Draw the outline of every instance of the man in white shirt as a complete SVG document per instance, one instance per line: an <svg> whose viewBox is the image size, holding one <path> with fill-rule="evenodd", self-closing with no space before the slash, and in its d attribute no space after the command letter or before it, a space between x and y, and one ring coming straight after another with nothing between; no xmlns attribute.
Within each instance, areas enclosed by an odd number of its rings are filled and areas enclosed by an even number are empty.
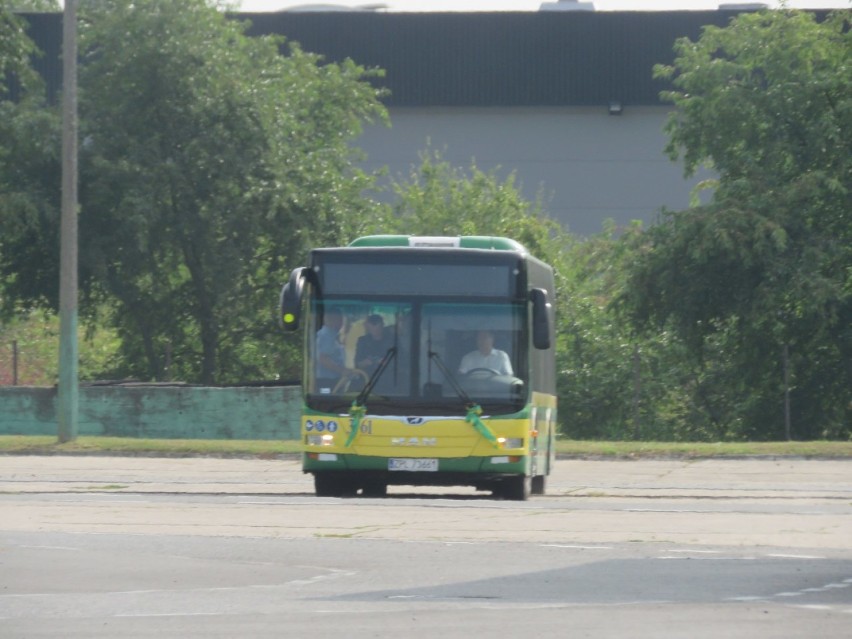
<svg viewBox="0 0 852 639"><path fill-rule="evenodd" d="M493 348L494 338L492 332L487 330L482 330L477 333L477 350L470 352L463 357L459 367L459 373L465 374L475 369L489 369L500 375L513 375L513 369L508 355L503 351Z"/></svg>

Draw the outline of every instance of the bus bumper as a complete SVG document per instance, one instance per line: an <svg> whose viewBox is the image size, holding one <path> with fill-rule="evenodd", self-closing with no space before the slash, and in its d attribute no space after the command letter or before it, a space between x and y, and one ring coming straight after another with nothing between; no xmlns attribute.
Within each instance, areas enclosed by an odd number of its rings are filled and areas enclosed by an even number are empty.
<svg viewBox="0 0 852 639"><path fill-rule="evenodd" d="M434 460L419 458L394 458L319 452L305 452L303 456L303 471L307 473L326 472L354 472L380 477L389 484L400 485L467 485L476 484L481 480L512 475L530 475L530 458L526 456L497 455L493 456L454 458L438 458ZM391 460L417 460L421 462L433 462L429 471L417 470L418 466L422 468L424 464L412 464L413 470L391 470L391 468L403 465Z"/></svg>

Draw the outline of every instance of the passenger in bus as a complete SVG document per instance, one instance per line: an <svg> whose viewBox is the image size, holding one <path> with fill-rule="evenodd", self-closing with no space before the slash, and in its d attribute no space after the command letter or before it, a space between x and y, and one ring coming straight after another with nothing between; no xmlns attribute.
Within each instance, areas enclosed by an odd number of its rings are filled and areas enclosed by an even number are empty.
<svg viewBox="0 0 852 639"><path fill-rule="evenodd" d="M366 334L359 338L356 346L355 363L356 367L364 371L371 377L388 353L389 349L393 347L393 341L390 336L385 335L383 318L376 313L367 317L365 321Z"/></svg>
<svg viewBox="0 0 852 639"><path fill-rule="evenodd" d="M320 393L329 393L341 377L350 377L356 373L345 366L345 349L339 338L341 329L343 325L343 312L338 308L330 308L324 313L323 325L316 335L316 342L317 364L316 369L317 387Z"/></svg>
<svg viewBox="0 0 852 639"><path fill-rule="evenodd" d="M477 349L467 354L463 357L459 366L459 373L466 374L477 369L489 369L500 375L513 375L513 369L508 354L501 350L494 348L494 334L488 330L480 330L477 334Z"/></svg>

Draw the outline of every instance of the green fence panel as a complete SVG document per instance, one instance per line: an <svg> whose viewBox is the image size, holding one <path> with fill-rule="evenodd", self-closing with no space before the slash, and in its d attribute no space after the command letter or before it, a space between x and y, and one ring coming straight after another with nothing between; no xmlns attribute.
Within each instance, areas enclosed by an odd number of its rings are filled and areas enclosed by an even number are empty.
<svg viewBox="0 0 852 639"><path fill-rule="evenodd" d="M300 388L296 386L258 387L217 387L125 385L121 386L84 386L80 388L78 430L81 435L168 439L224 439L287 440L298 439L301 408ZM37 435L51 435L57 433L56 402L56 388L34 387L0 387L0 434Z"/></svg>

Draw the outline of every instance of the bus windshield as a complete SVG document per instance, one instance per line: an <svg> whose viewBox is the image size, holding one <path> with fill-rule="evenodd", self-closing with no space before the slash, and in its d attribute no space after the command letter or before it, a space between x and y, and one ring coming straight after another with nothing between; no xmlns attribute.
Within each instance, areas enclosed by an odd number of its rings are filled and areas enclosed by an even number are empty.
<svg viewBox="0 0 852 639"><path fill-rule="evenodd" d="M471 403L478 403L488 414L504 414L521 410L527 399L526 306L519 302L437 302L414 299L381 300L336 296L312 301L307 318L306 399L312 409L346 413L355 398L360 396L374 414L399 414L407 408L418 408L418 414L462 414Z"/></svg>

